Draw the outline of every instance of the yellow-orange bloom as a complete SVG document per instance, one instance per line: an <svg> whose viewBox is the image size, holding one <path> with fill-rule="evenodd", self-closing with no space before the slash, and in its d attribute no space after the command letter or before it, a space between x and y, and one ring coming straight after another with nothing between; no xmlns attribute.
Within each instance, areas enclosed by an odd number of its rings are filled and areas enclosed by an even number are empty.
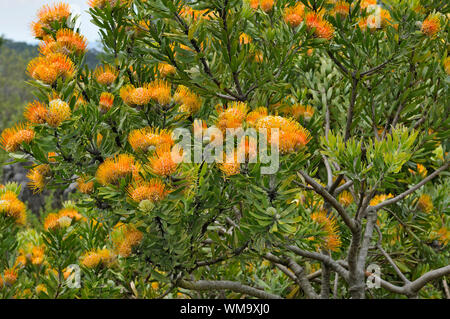
<svg viewBox="0 0 450 319"><path fill-rule="evenodd" d="M117 183L120 179L132 174L134 178L138 176L139 169L139 165L135 161L133 156L128 154L120 154L116 156L107 159L101 164L99 166L96 173L96 178L99 183L103 185L112 184Z"/></svg>
<svg viewBox="0 0 450 319"><path fill-rule="evenodd" d="M381 194L374 196L372 200L370 202L370 206L375 206L386 200L390 198L393 198L393 195L389 193L390 194Z"/></svg>
<svg viewBox="0 0 450 319"><path fill-rule="evenodd" d="M94 73L93 73L96 80L99 84L107 86L112 84L116 79L118 75L118 71L113 67L109 65L104 65L106 66L100 66L95 69Z"/></svg>
<svg viewBox="0 0 450 319"><path fill-rule="evenodd" d="M99 107L99 108L102 113L106 113L112 108L114 101L114 95L108 92L102 92L100 96Z"/></svg>
<svg viewBox="0 0 450 319"><path fill-rule="evenodd" d="M59 99L55 99L55 100L50 101L46 120L48 124L52 127L57 127L63 122L67 120L71 117L71 110L69 105L65 102Z"/></svg>
<svg viewBox="0 0 450 319"><path fill-rule="evenodd" d="M5 269L3 273L4 274L0 274L0 288L2 288L7 285L7 286L11 286L12 285L16 282L18 277L17 270L13 268L9 268L11 269Z"/></svg>
<svg viewBox="0 0 450 319"><path fill-rule="evenodd" d="M149 162L148 166L151 171L155 174L159 176L169 176L175 173L177 169L178 165L176 161L174 160L173 156L175 156L174 152L172 152L168 146L157 149L155 154L154 154L149 158Z"/></svg>
<svg viewBox="0 0 450 319"><path fill-rule="evenodd" d="M303 19L305 8L304 4L300 2L298 2L295 6L291 7L288 7L284 9L283 17L285 22L290 26L294 28L298 26L303 20Z"/></svg>
<svg viewBox="0 0 450 319"><path fill-rule="evenodd" d="M248 113L246 117L246 121L249 125L254 126L259 119L268 115L268 111L266 107L259 107Z"/></svg>
<svg viewBox="0 0 450 319"><path fill-rule="evenodd" d="M35 138L35 133L33 129L29 127L25 127L22 123L13 128L8 128L3 131L0 137L1 146L5 151L10 152L14 152L18 150L22 143L29 144Z"/></svg>
<svg viewBox="0 0 450 319"><path fill-rule="evenodd" d="M100 264L107 267L111 265L114 261L116 257L114 253L109 250L105 248L106 249L96 249L85 252L80 258L81 262L82 265L88 268L94 268L100 265Z"/></svg>
<svg viewBox="0 0 450 319"><path fill-rule="evenodd" d="M323 248L333 251L337 251L341 245L341 242L339 234L339 229L336 220L333 216L327 216L327 213L324 211L318 211L320 212L315 212L311 214L311 219L322 227L323 231L326 233L323 244Z"/></svg>
<svg viewBox="0 0 450 319"><path fill-rule="evenodd" d="M294 105L287 107L284 111L285 114L289 114L290 115L296 119L298 119L302 117L306 120L310 120L314 114L315 111L313 107L309 105L305 106L300 104L294 104Z"/></svg>
<svg viewBox="0 0 450 319"><path fill-rule="evenodd" d="M198 95L191 91L186 87L182 85L179 85L174 95L174 99L176 103L180 104L179 111L184 113L193 114L197 112L200 108L202 104L202 99Z"/></svg>
<svg viewBox="0 0 450 319"><path fill-rule="evenodd" d="M353 197L350 192L346 191L344 191L339 195L338 199L340 203L344 206L349 206L354 201Z"/></svg>
<svg viewBox="0 0 450 319"><path fill-rule="evenodd" d="M41 164L31 169L27 175L27 178L30 180L28 185L32 189L34 193L38 193L42 192L44 188L46 183L46 179L50 174L51 173L50 166L47 164Z"/></svg>
<svg viewBox="0 0 450 319"><path fill-rule="evenodd" d="M170 75L172 75L176 73L176 68L170 64L166 63L159 63L157 67L157 69L160 75L164 78Z"/></svg>
<svg viewBox="0 0 450 319"><path fill-rule="evenodd" d="M431 196L427 194L422 194L419 198L417 202L417 207L423 212L430 213L433 209L433 204Z"/></svg>
<svg viewBox="0 0 450 319"><path fill-rule="evenodd" d="M84 194L89 194L93 192L94 188L94 183L93 181L89 181L89 177L85 176L82 176L77 179L77 187L80 192Z"/></svg>
<svg viewBox="0 0 450 319"><path fill-rule="evenodd" d="M52 84L60 77L64 79L72 77L75 71L75 66L73 62L65 55L61 53L51 53L44 56L40 56L31 60L27 67L27 71L31 77L35 79L43 82L47 84Z"/></svg>
<svg viewBox="0 0 450 319"><path fill-rule="evenodd" d="M348 16L350 9L350 4L345 1L339 1L335 3L333 10L333 14L345 17Z"/></svg>
<svg viewBox="0 0 450 319"><path fill-rule="evenodd" d="M128 137L129 142L132 147L134 151L140 151L144 152L148 151L149 147L153 146L157 149L167 146L172 146L174 143L171 132L166 130L161 130L157 128L146 127L144 128L131 131Z"/></svg>
<svg viewBox="0 0 450 319"><path fill-rule="evenodd" d="M256 10L259 8L261 8L261 10L267 13L271 11L273 7L274 3L274 0L250 0L249 3L251 8L255 9Z"/></svg>
<svg viewBox="0 0 450 319"><path fill-rule="evenodd" d="M306 146L306 145L310 140L310 134L307 129L306 129L293 119L287 119L283 117L279 116L266 116L259 119L256 124L256 128L260 130L263 129L267 129L266 134L268 143L271 143L272 135L274 129L278 129L279 133L279 140L273 142L279 147L280 153L284 154L292 152Z"/></svg>
<svg viewBox="0 0 450 319"><path fill-rule="evenodd" d="M229 159L231 156L224 154L223 155L223 163L219 163L218 166L221 171L227 176L231 176L236 175L240 173L241 163L238 162L237 152L235 150L234 154L234 158Z"/></svg>
<svg viewBox="0 0 450 319"><path fill-rule="evenodd" d="M131 2L131 0L88 0L88 5L93 8L99 8L101 9L105 8L108 4L110 7L113 7L117 5L129 5Z"/></svg>
<svg viewBox="0 0 450 319"><path fill-rule="evenodd" d="M233 102L224 110L220 105L217 109L219 115L217 120L216 125L222 132L225 132L227 128L237 128L241 127L243 122L246 117L247 111L247 104L243 102Z"/></svg>
<svg viewBox="0 0 450 319"><path fill-rule="evenodd" d="M334 28L328 21L324 20L322 16L321 15L314 12L308 12L306 15L305 22L307 26L310 30L314 30L314 34L316 37L325 39L330 40L333 38L334 34Z"/></svg>
<svg viewBox="0 0 450 319"><path fill-rule="evenodd" d="M156 202L161 200L165 198L168 193L169 192L165 189L165 185L158 179L152 179L149 181L141 181L129 186L127 190L129 197L135 202L139 203L144 200L148 200L152 202Z"/></svg>
<svg viewBox="0 0 450 319"><path fill-rule="evenodd" d="M35 124L44 124L47 117L47 114L48 110L46 105L38 101L34 101L34 102L28 104L25 110L24 115L24 116L30 123Z"/></svg>
<svg viewBox="0 0 450 319"><path fill-rule="evenodd" d="M131 254L132 250L135 246L139 245L143 238L143 234L132 224L124 224L119 222L114 228L112 232L110 237L115 247L116 252L123 257L127 257Z"/></svg>
<svg viewBox="0 0 450 319"><path fill-rule="evenodd" d="M24 225L26 222L26 207L24 203L17 198L17 194L16 193L9 191L0 194L0 214L4 214L9 217L13 218L17 224Z"/></svg>
<svg viewBox="0 0 450 319"><path fill-rule="evenodd" d="M58 213L52 213L48 214L44 220L44 229L48 231L59 228L65 228L71 225L72 221L76 221L85 220L85 219L76 209L69 207L61 209Z"/></svg>
<svg viewBox="0 0 450 319"><path fill-rule="evenodd" d="M171 84L163 80L155 80L147 86L147 89L149 93L150 98L155 101L162 105L164 105L170 103L171 99Z"/></svg>
<svg viewBox="0 0 450 319"><path fill-rule="evenodd" d="M444 69L447 74L450 75L450 57L446 57L444 61Z"/></svg>
<svg viewBox="0 0 450 319"><path fill-rule="evenodd" d="M50 25L51 23L56 22L56 21L61 22L64 20L68 19L71 13L69 4L63 3L57 3L51 6L49 5L45 5L39 10L37 15L39 19L39 22L46 25Z"/></svg>
<svg viewBox="0 0 450 319"><path fill-rule="evenodd" d="M33 22L31 23L31 27L32 35L36 38L41 39L45 37L46 36L46 32L44 31L43 26L41 23L37 22Z"/></svg>
<svg viewBox="0 0 450 319"><path fill-rule="evenodd" d="M428 36L431 37L435 35L439 32L441 27L440 20L438 16L434 14L432 14L423 21L421 29L422 33L423 33Z"/></svg>

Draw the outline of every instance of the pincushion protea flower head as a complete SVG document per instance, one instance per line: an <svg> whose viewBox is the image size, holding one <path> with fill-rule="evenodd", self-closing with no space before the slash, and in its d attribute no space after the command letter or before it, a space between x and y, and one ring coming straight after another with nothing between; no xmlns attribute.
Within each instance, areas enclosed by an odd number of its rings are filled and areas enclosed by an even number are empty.
<svg viewBox="0 0 450 319"><path fill-rule="evenodd" d="M334 35L334 28L328 21L324 20L323 16L317 13L313 12L308 12L305 18L305 22L309 30L314 30L314 34L316 37L328 40L332 39Z"/></svg>
<svg viewBox="0 0 450 319"><path fill-rule="evenodd" d="M95 69L93 75L94 73L94 77L99 84L107 86L111 85L116 79L118 76L118 71L113 67L109 65L103 65L105 66L100 66Z"/></svg>
<svg viewBox="0 0 450 319"><path fill-rule="evenodd" d="M18 275L17 270L14 268L8 268L10 269L5 269L3 272L3 274L0 274L0 288L2 288L6 286L11 286L17 281Z"/></svg>
<svg viewBox="0 0 450 319"><path fill-rule="evenodd" d="M24 126L23 124L19 124L12 128L8 128L4 130L0 136L0 142L4 150L8 152L13 152L19 149L22 143L30 144L35 137L35 133L33 129L29 126Z"/></svg>
<svg viewBox="0 0 450 319"><path fill-rule="evenodd" d="M433 202L431 196L427 194L422 194L419 198L417 202L417 206L422 212L429 213L433 210Z"/></svg>
<svg viewBox="0 0 450 319"><path fill-rule="evenodd" d="M84 267L89 268L94 268L100 265L107 267L111 266L114 262L116 257L114 253L108 249L104 248L105 249L96 249L85 252L80 258L81 263Z"/></svg>
<svg viewBox="0 0 450 319"><path fill-rule="evenodd" d="M61 53L50 53L50 54L43 56L38 57L31 60L27 67L27 71L33 79L41 81L47 84L52 84L60 77L64 79L72 77L75 71L75 66L73 62L65 55Z"/></svg>
<svg viewBox="0 0 450 319"><path fill-rule="evenodd" d="M77 179L77 187L80 192L84 194L89 194L93 192L94 188L94 182L87 176L82 176Z"/></svg>
<svg viewBox="0 0 450 319"><path fill-rule="evenodd" d="M335 16L339 16L344 17L348 16L350 9L350 4L345 1L344 1L341 0L336 2L332 11L332 12Z"/></svg>
<svg viewBox="0 0 450 319"><path fill-rule="evenodd" d="M24 116L30 123L35 124L41 124L45 123L45 122L47 115L48 110L46 105L43 103L38 101L34 101L30 103L29 103L25 109L24 114Z"/></svg>
<svg viewBox="0 0 450 319"><path fill-rule="evenodd" d="M162 130L158 128L145 127L145 128L134 130L130 133L128 139L130 144L134 151L140 151L144 152L148 151L151 146L153 146L157 149L167 146L171 146L174 144L174 140L172 138L172 132L164 129Z"/></svg>
<svg viewBox="0 0 450 319"><path fill-rule="evenodd" d="M51 171L50 166L47 164L41 164L31 169L27 175L27 177L30 181L29 183L29 187L34 190L33 191L34 193L38 193L42 192L45 186L47 177L50 175Z"/></svg>
<svg viewBox="0 0 450 319"><path fill-rule="evenodd" d="M243 122L246 117L247 111L247 104L243 102L233 102L225 109L221 106L217 106L217 112L219 113L216 125L222 132L225 132L227 128L237 128L241 127Z"/></svg>
<svg viewBox="0 0 450 319"><path fill-rule="evenodd" d="M286 107L283 111L285 112L283 113L290 115L296 119L298 119L302 117L306 120L310 120L314 114L315 111L313 107L309 105L295 104L294 105Z"/></svg>
<svg viewBox="0 0 450 319"><path fill-rule="evenodd" d="M148 200L152 202L156 202L161 200L165 198L168 193L163 182L158 179L152 179L149 181L141 181L128 186L127 191L129 196L134 202L139 203L144 200Z"/></svg>
<svg viewBox="0 0 450 319"><path fill-rule="evenodd" d="M353 197L351 193L347 191L344 191L339 195L338 199L340 203L344 206L349 206L354 201Z"/></svg>
<svg viewBox="0 0 450 319"><path fill-rule="evenodd" d="M53 5L45 5L39 10L37 15L40 23L45 25L49 25L54 22L61 22L68 19L71 14L69 5L65 3L60 2Z"/></svg>
<svg viewBox="0 0 450 319"><path fill-rule="evenodd" d="M278 146L281 153L284 154L292 152L306 146L306 145L310 140L310 133L306 129L293 119L287 119L283 117L279 116L266 116L259 119L256 124L256 128L260 130L263 129L267 129L266 134L268 143L271 143L272 135L272 129L279 129L279 140L273 142Z"/></svg>
<svg viewBox="0 0 450 319"><path fill-rule="evenodd" d="M178 167L177 150L171 150L170 146L166 145L156 150L156 151L149 159L148 167L150 171L157 175L162 177L169 176L175 173Z"/></svg>
<svg viewBox="0 0 450 319"><path fill-rule="evenodd" d="M61 228L65 228L71 225L72 221L86 220L75 208L71 207L67 207L62 209L57 213L52 213L48 214L44 220L44 229L47 231L56 229Z"/></svg>
<svg viewBox="0 0 450 319"><path fill-rule="evenodd" d="M171 96L171 87L170 83L167 82L159 79L152 82L146 86L147 89L149 93L150 98L155 101L161 105L165 105L170 103L172 97Z"/></svg>
<svg viewBox="0 0 450 319"><path fill-rule="evenodd" d="M83 53L86 51L87 47L87 42L84 36L79 34L80 33L75 32L70 29L60 29L56 34L56 40L57 42L62 44L64 47L68 48L70 52Z"/></svg>
<svg viewBox="0 0 450 319"><path fill-rule="evenodd" d="M104 9L108 4L111 8L117 5L130 5L130 4L132 0L88 0L88 5L92 8L97 8Z"/></svg>
<svg viewBox="0 0 450 319"><path fill-rule="evenodd" d="M114 245L116 251L119 255L123 257L127 257L131 254L132 250L135 246L139 245L143 238L143 234L132 224L124 224L120 222L115 225L113 230L111 233L110 237Z"/></svg>
<svg viewBox="0 0 450 319"><path fill-rule="evenodd" d="M311 214L311 219L315 222L321 226L326 235L325 235L323 244L323 248L327 249L331 251L337 251L341 245L341 241L340 239L338 226L336 220L333 216L327 216L327 213L324 211L318 211L320 212L315 212Z"/></svg>
<svg viewBox="0 0 450 319"><path fill-rule="evenodd" d="M381 194L374 196L372 200L370 202L370 206L375 206L386 200L390 198L393 198L393 195L389 193L390 194Z"/></svg>
<svg viewBox="0 0 450 319"><path fill-rule="evenodd" d="M42 39L46 36L46 33L44 29L42 24L38 22L32 22L30 27L31 27L32 34L35 38Z"/></svg>
<svg viewBox="0 0 450 319"><path fill-rule="evenodd" d="M191 115L197 112L200 108L202 104L202 100L200 96L191 91L186 87L182 85L179 85L174 95L174 101L180 105L179 110L180 112L187 113Z"/></svg>
<svg viewBox="0 0 450 319"><path fill-rule="evenodd" d="M236 175L240 173L241 165L238 160L238 152L236 151L235 150L233 155L228 155L224 152L222 156L223 157L223 161L222 163L218 163L218 168L227 176L232 176Z"/></svg>
<svg viewBox="0 0 450 319"><path fill-rule="evenodd" d="M3 214L14 219L17 224L24 225L26 222L26 207L24 203L18 199L17 194L11 191L0 191L0 215Z"/></svg>
<svg viewBox="0 0 450 319"><path fill-rule="evenodd" d="M102 113L106 113L112 108L114 101L114 95L108 92L102 92L100 96L99 107L99 108Z"/></svg>
<svg viewBox="0 0 450 319"><path fill-rule="evenodd" d="M170 75L172 75L176 73L176 68L170 64L166 63L159 63L157 67L157 71L159 72L160 76L164 78Z"/></svg>
<svg viewBox="0 0 450 319"><path fill-rule="evenodd" d="M112 184L117 183L119 179L124 178L129 175L133 175L133 178L138 178L140 166L135 161L134 156L127 154L120 154L113 157L107 159L101 164L99 166L96 173L96 178L99 183L103 185Z"/></svg>
<svg viewBox="0 0 450 319"><path fill-rule="evenodd" d="M266 107L259 107L248 113L246 117L246 121L250 126L254 126L259 119L263 117L268 115L268 111Z"/></svg>
<svg viewBox="0 0 450 319"><path fill-rule="evenodd" d="M434 14L432 14L426 18L422 23L421 32L430 37L432 37L437 34L440 30L441 26L440 20L438 15Z"/></svg>
<svg viewBox="0 0 450 319"><path fill-rule="evenodd" d="M61 100L62 99L56 99L49 102L49 106L46 121L51 127L56 127L60 126L61 123L67 120L71 117L71 111L70 107L66 102Z"/></svg>
<svg viewBox="0 0 450 319"><path fill-rule="evenodd" d="M298 26L303 20L303 19L305 8L304 4L300 2L299 2L294 6L285 8L284 11L283 17L285 22L290 26L294 28Z"/></svg>

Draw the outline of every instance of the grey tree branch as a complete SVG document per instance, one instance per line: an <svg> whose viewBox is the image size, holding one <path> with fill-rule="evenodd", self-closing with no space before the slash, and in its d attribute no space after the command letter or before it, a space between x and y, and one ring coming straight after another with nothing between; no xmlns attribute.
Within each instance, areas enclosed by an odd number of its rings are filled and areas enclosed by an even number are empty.
<svg viewBox="0 0 450 319"><path fill-rule="evenodd" d="M442 172L448 169L450 162L446 162L445 164L431 174L429 175L420 182L412 187L406 191L395 197L384 201L374 206L369 206L370 209L370 207L377 211L378 210L382 208L391 204L393 204L401 200L421 187L438 175Z"/></svg>
<svg viewBox="0 0 450 319"><path fill-rule="evenodd" d="M335 208L338 213L344 221L344 223L353 231L357 230L354 222L349 216L346 211L340 203L324 188L319 184L311 177L300 169L299 173L306 181L306 182L312 186L316 193L322 196L331 206Z"/></svg>
<svg viewBox="0 0 450 319"><path fill-rule="evenodd" d="M214 281L204 280L192 281L180 279L177 283L177 286L186 289L203 291L214 290L229 290L240 293L259 298L264 299L282 299L280 296L263 291L234 281Z"/></svg>

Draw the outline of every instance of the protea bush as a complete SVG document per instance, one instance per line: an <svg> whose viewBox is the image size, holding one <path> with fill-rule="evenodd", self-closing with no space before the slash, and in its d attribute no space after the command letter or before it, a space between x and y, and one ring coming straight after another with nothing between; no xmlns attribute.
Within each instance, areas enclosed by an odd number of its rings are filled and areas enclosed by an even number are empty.
<svg viewBox="0 0 450 319"><path fill-rule="evenodd" d="M19 198L20 188L12 182L0 187L0 297L9 298L448 298L450 222L449 209L449 82L449 4L445 1L230 0L89 0L91 20L99 28L104 51L97 69L89 69L85 63L87 41L79 31L69 6L60 2L43 7L32 24L33 35L41 41L38 57L29 62L27 70L36 100L26 107L22 122L1 132L1 145L15 161L34 161L27 177L34 192L77 184L77 191L61 209L31 216Z"/></svg>

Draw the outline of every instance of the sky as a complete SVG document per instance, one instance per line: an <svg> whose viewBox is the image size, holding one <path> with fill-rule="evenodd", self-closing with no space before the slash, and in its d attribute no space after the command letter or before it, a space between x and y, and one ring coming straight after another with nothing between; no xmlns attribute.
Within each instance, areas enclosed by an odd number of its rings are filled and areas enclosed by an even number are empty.
<svg viewBox="0 0 450 319"><path fill-rule="evenodd" d="M25 42L34 44L38 43L31 34L30 27L30 23L37 20L36 16L39 9L45 4L52 4L62 2L61 0L0 0L0 35L6 38L21 42ZM98 30L90 21L90 16L87 11L89 7L86 0L66 0L62 1L71 5L72 11L74 13L80 14L81 16L78 20L81 28L81 32L87 39L90 46L96 46L96 42L99 41Z"/></svg>

